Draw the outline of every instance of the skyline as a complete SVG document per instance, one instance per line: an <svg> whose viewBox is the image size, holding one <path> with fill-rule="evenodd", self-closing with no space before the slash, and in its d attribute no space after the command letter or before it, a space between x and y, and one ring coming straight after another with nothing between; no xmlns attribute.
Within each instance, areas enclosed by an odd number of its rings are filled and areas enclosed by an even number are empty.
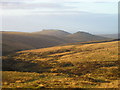
<svg viewBox="0 0 120 90"><path fill-rule="evenodd" d="M92 33L117 33L118 31L118 24L117 26L118 18L118 0L63 0L59 1L51 0L43 0L45 1L37 0L12 0L1 0L0 3L0 7L2 12L0 15L2 21L0 25L2 27L1 30L6 31L17 31L30 32L39 31L43 29L59 29L67 31L72 33L78 31L86 31Z"/></svg>

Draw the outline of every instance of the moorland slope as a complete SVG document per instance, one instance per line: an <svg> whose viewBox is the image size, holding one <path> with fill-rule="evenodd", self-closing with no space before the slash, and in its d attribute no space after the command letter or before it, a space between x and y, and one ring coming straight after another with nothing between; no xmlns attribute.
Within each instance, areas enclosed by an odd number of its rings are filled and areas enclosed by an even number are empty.
<svg viewBox="0 0 120 90"><path fill-rule="evenodd" d="M118 84L120 71L119 71L118 67L120 63L118 60L118 41L115 41L111 42L95 43L89 44L79 45L74 45L58 46L47 48L40 49L28 50L17 52L14 54L7 56L3 56L3 88L118 88L119 86L119 82Z"/></svg>

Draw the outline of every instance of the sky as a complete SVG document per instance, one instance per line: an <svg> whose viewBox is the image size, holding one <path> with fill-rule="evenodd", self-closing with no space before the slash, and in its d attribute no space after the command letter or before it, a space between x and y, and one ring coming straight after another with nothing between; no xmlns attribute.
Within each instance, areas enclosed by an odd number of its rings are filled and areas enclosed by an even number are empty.
<svg viewBox="0 0 120 90"><path fill-rule="evenodd" d="M44 29L55 29L64 30L69 32L74 33L78 31L82 31L89 32L95 34L107 34L118 33L118 0L0 0L0 25L0 30L5 31L14 31L27 32L31 32L40 31Z"/></svg>

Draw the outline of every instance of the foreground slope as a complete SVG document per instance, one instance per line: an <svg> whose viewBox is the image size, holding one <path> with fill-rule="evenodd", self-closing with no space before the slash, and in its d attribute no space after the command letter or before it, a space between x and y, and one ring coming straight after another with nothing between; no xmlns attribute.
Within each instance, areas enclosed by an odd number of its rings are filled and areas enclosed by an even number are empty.
<svg viewBox="0 0 120 90"><path fill-rule="evenodd" d="M98 43L94 44L76 45L59 46L48 48L31 50L21 51L16 53L12 55L6 56L3 57L3 88L118 88L119 83L117 83L119 78L120 73L118 69L118 65L120 64L118 60L118 41L112 41L114 42Z"/></svg>

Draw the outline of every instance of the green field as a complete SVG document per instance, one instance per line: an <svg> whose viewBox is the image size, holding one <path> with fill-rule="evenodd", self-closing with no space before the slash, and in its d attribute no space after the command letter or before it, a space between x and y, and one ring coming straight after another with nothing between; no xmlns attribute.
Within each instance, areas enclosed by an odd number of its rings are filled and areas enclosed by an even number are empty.
<svg viewBox="0 0 120 90"><path fill-rule="evenodd" d="M119 80L119 76L120 72L118 67L120 62L118 60L118 41L115 41L111 42L98 43L79 45L73 45L59 46L47 48L30 50L22 51L7 56L3 56L3 88L118 88L119 84L118 82Z"/></svg>

